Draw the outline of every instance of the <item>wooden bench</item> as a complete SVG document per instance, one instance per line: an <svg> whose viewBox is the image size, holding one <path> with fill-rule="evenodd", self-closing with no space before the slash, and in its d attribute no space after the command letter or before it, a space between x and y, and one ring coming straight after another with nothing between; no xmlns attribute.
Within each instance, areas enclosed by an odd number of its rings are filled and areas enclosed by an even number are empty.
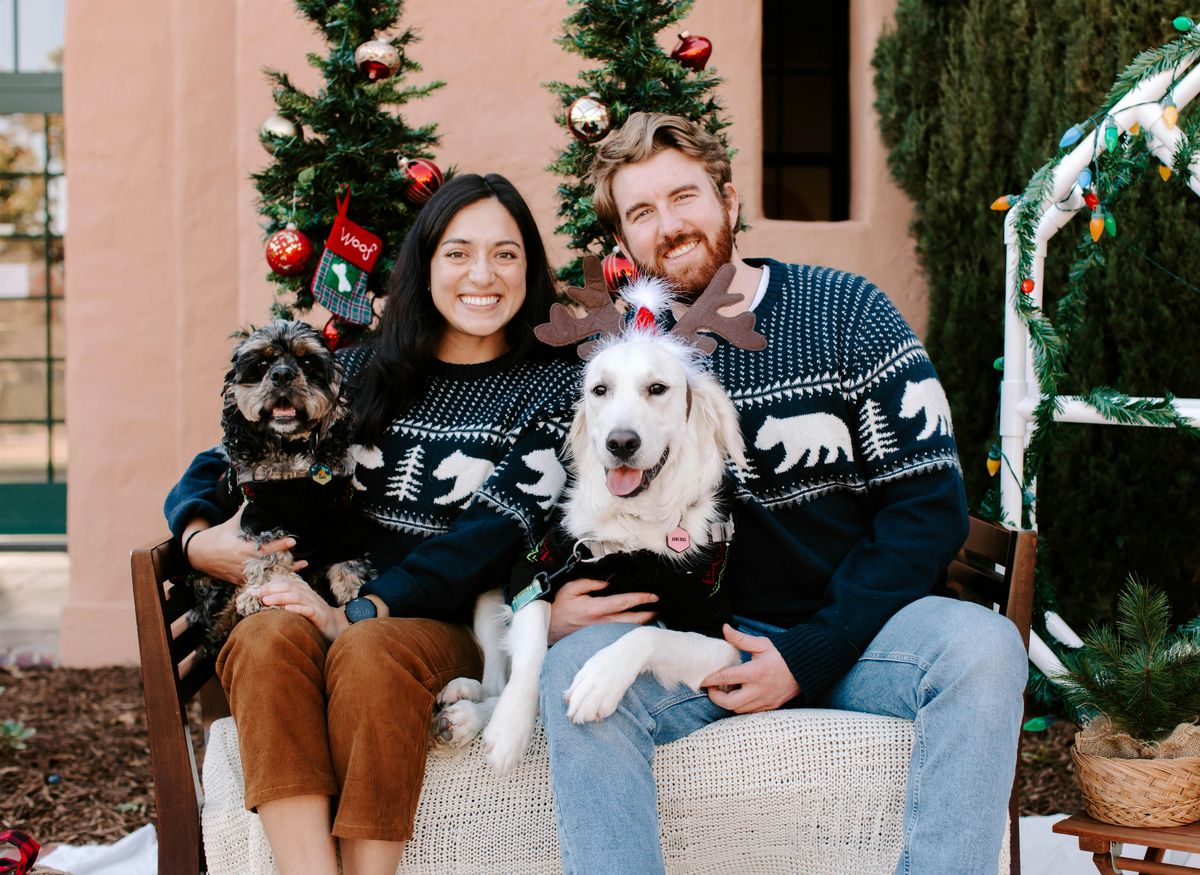
<svg viewBox="0 0 1200 875"><path fill-rule="evenodd" d="M202 790L191 740L188 704L199 696L205 734L213 720L229 715L228 704L214 674L212 660L196 658L199 630L189 625L186 615L192 604L190 590L173 582L185 571L176 546L169 538L132 552L132 576L158 817L159 872L186 875L206 871L201 829ZM1031 615L1037 534L1029 531L1014 532L972 517L967 543L949 568L950 584L964 596L990 606L1001 606L1020 631L1027 647ZM1017 786L1015 779L1010 804L1010 872L1019 873Z"/></svg>

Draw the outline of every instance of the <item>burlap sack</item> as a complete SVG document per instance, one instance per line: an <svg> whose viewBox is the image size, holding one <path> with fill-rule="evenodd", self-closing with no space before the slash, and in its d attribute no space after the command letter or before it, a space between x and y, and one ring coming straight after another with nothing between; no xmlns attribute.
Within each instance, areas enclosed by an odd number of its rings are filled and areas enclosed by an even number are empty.
<svg viewBox="0 0 1200 875"><path fill-rule="evenodd" d="M1101 716L1088 723L1076 737L1076 746L1080 752L1096 756L1125 759L1172 759L1200 755L1200 725L1192 723L1182 723L1175 728L1169 737L1160 742L1146 742L1114 729L1107 717Z"/></svg>

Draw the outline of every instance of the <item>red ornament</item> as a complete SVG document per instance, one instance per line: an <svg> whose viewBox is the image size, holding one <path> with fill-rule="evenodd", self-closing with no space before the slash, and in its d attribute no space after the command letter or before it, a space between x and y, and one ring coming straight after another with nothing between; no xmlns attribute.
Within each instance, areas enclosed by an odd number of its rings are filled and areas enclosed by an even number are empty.
<svg viewBox="0 0 1200 875"><path fill-rule="evenodd" d="M1090 209L1094 210L1099 206L1100 200L1097 194L1093 191L1089 191L1084 197L1084 201Z"/></svg>
<svg viewBox="0 0 1200 875"><path fill-rule="evenodd" d="M650 330L656 328L656 322L653 313L648 309L644 307L639 307L636 313L634 321L634 326L640 330Z"/></svg>
<svg viewBox="0 0 1200 875"><path fill-rule="evenodd" d="M1027 278L1021 282L1021 291L1026 294L1030 294L1034 291L1035 285L1034 280Z"/></svg>
<svg viewBox="0 0 1200 875"><path fill-rule="evenodd" d="M331 317L326 323L322 329L321 334L331 351L335 351L340 348L345 341L345 328L343 322L336 317Z"/></svg>
<svg viewBox="0 0 1200 875"><path fill-rule="evenodd" d="M638 273L636 266L616 248L604 258L602 264L603 273L606 284L610 292L614 292L622 286L637 279Z"/></svg>
<svg viewBox="0 0 1200 875"><path fill-rule="evenodd" d="M414 205L423 205L442 184L444 180L443 173L433 162L423 158L411 159L401 158L399 164L402 171L410 181L410 185L405 189L405 198Z"/></svg>
<svg viewBox="0 0 1200 875"><path fill-rule="evenodd" d="M285 228L270 235L266 244L266 259L273 272L282 276L294 276L302 273L313 254L313 246L306 236L298 230L295 224L289 223Z"/></svg>
<svg viewBox="0 0 1200 875"><path fill-rule="evenodd" d="M684 67L694 71L700 71L704 69L711 55L712 45L711 41L702 36L692 36L689 32L685 31L679 34L680 42L671 53L670 57L678 62Z"/></svg>

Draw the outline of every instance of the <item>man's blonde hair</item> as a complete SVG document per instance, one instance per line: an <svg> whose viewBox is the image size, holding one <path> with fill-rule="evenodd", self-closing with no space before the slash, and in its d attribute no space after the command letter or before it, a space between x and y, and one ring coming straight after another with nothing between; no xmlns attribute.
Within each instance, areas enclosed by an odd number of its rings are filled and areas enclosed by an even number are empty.
<svg viewBox="0 0 1200 875"><path fill-rule="evenodd" d="M599 147L587 176L594 189L594 207L598 220L611 232L621 232L620 217L612 192L612 182L617 172L622 166L641 162L668 148L674 148L701 162L719 200L725 199L725 185L731 181L731 165L726 149L718 139L699 125L683 117L660 113L636 112L631 114L625 124Z"/></svg>

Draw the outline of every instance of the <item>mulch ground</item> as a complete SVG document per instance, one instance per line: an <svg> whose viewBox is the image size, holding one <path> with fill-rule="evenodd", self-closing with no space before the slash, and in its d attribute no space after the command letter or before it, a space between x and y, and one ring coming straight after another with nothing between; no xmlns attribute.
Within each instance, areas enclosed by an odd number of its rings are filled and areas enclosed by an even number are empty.
<svg viewBox="0 0 1200 875"><path fill-rule="evenodd" d="M155 818L153 785L140 680L137 668L69 669L0 667L0 726L11 720L37 731L25 741L25 749L14 749L0 730L0 822L28 833L43 844L111 843ZM1024 733L1021 757L1022 815L1079 811L1081 803L1075 787L1068 747L1076 727L1062 722L1042 733ZM202 755L202 740L194 733L198 755Z"/></svg>

